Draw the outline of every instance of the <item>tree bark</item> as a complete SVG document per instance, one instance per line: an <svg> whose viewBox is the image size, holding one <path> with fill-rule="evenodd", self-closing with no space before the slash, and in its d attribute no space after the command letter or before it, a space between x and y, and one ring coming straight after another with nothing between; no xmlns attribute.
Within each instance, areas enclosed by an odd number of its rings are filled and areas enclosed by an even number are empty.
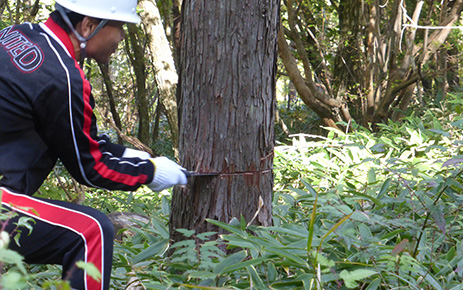
<svg viewBox="0 0 463 290"><path fill-rule="evenodd" d="M183 166L190 170L220 173L215 177L190 177L187 187L175 188L172 199L172 211L170 221L170 232L173 239L178 240L183 237L175 230L181 228L193 229L199 232L219 230L204 220L209 218L228 223L234 217L265 226L272 225L273 151L274 145L275 84L279 0L230 0L226 1L184 0L182 10L182 45L180 55L180 92L179 96L180 128L180 159Z"/></svg>
<svg viewBox="0 0 463 290"><path fill-rule="evenodd" d="M5 7L8 3L8 1L6 0L0 0L0 15L3 15L3 11Z"/></svg>
<svg viewBox="0 0 463 290"><path fill-rule="evenodd" d="M32 6L32 10L31 8L29 15L31 23L35 18L36 17L39 10L39 0L35 0L33 5ZM0 2L0 6L1 8L1 4Z"/></svg>
<svg viewBox="0 0 463 290"><path fill-rule="evenodd" d="M144 53L142 48L139 43L139 38L137 34L137 27L133 24L128 24L128 34L133 52L133 57L130 57L133 67L136 78L137 91L136 98L137 99L138 115L139 124L138 129L138 139L144 144L148 145L151 143L150 136L150 124L149 115L148 100L146 86L145 62Z"/></svg>
<svg viewBox="0 0 463 290"><path fill-rule="evenodd" d="M113 92L113 89L111 81L109 74L109 68L108 64L104 64L98 63L103 79L105 85L108 98L108 101L112 118L116 127L121 131L122 131L122 123L119 115L117 111L116 104ZM118 144L122 144L122 138L120 134L118 134Z"/></svg>
<svg viewBox="0 0 463 290"><path fill-rule="evenodd" d="M337 10L339 15L339 23L340 35L339 46L337 50L336 57L337 61L335 63L336 67L333 71L335 92L336 95L344 95L345 93L358 94L358 85L361 81L363 77L361 67L362 69L363 57L361 48L362 42L361 28L364 23L362 19L364 16L361 9L358 8L362 6L362 0L345 0L340 2ZM368 40L373 38L373 31L368 31L366 38L368 43L373 43ZM371 26L375 19L370 19L369 25ZM374 3L370 6L374 7ZM371 47L367 47L369 48L371 52Z"/></svg>
<svg viewBox="0 0 463 290"><path fill-rule="evenodd" d="M163 104L171 131L174 150L177 155L178 141L178 116L176 94L178 79L171 48L166 36L164 28L162 24L159 11L154 0L143 0L139 2L139 6L143 11L141 14L143 23L149 40L150 55L155 71L155 78L162 104Z"/></svg>
<svg viewBox="0 0 463 290"><path fill-rule="evenodd" d="M172 0L172 6L173 28L173 54L175 63L178 64L179 56L179 52L181 44L180 42L181 32L181 1L179 0Z"/></svg>

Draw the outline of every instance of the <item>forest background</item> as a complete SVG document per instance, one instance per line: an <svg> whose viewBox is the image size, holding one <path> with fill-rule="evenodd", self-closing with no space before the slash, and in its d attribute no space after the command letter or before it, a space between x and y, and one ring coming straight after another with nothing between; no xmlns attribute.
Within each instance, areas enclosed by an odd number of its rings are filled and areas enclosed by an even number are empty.
<svg viewBox="0 0 463 290"><path fill-rule="evenodd" d="M129 221L125 220L116 242L112 289L463 289L462 198L462 155L463 103L460 84L462 43L460 23L463 1L378 1L350 0L342 1L288 0L281 2L276 81L275 141L271 225L255 224L263 206L257 203L251 211L224 221L207 219L213 230L174 229L183 239L174 240L170 226L172 189L156 194L144 188L134 192L110 192L81 187L58 165L37 194L46 197L71 200L98 208L116 219L130 212ZM100 129L122 144L173 158L178 158L179 130L177 104L177 90L182 8L198 1L139 1L142 24L127 26L127 37L107 67L88 60L83 64L87 77L92 83ZM67 289L66 283L59 282L59 266L24 265L19 256L9 251L0 242L0 261L4 265L1 280L1 289ZM50 1L14 1L0 0L0 29L15 23L44 21L53 8ZM277 1L244 1L259 12ZM25 234L34 227L25 219L18 229ZM92 266L80 265L92 273Z"/></svg>

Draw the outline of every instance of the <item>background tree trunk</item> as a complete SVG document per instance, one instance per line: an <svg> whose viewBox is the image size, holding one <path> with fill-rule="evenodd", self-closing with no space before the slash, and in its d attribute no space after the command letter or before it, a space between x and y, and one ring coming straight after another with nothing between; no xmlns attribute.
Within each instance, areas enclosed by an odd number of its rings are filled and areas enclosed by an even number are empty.
<svg viewBox="0 0 463 290"><path fill-rule="evenodd" d="M290 79L304 103L318 115L325 126L338 128L337 122L342 121L341 111L340 109L342 105L341 101L333 96L329 81L330 77L323 58L323 49L311 30L306 28L308 22L313 24L312 13L302 13L304 19L299 21L297 20L299 4L292 0L287 0L286 5L288 13L288 24L289 28L286 32L293 41L296 48L296 52L303 65L303 74L299 71L299 67L297 62L284 35L284 31L281 27L278 37L279 54ZM309 39L308 46L318 52L310 52L306 51L306 45L302 39ZM308 37L302 35L297 31L302 31L306 29ZM320 72L325 69L325 73ZM306 24L305 26L301 22Z"/></svg>
<svg viewBox="0 0 463 290"><path fill-rule="evenodd" d="M181 46L180 40L181 34L181 0L172 0L172 13L173 23L172 27L173 33L172 41L173 45L173 52L175 63L178 64L180 46Z"/></svg>
<svg viewBox="0 0 463 290"><path fill-rule="evenodd" d="M113 92L112 84L109 73L109 66L108 64L104 64L98 63L103 79L105 85L106 91L106 93L108 97L108 102L113 121L114 121L115 126L121 131L122 131L122 124L119 113L117 111L116 107L116 103ZM120 134L117 134L118 138L118 144L123 144L122 141L123 140Z"/></svg>
<svg viewBox="0 0 463 290"><path fill-rule="evenodd" d="M335 88L335 95L358 94L358 84L362 79L361 71L363 57L361 49L362 45L362 39L361 28L363 23L362 20L362 10L358 8L362 6L362 0L347 0L343 1L340 1L338 10L339 16L339 29L341 30L339 44L337 51L335 64L336 66L333 72L334 81L333 85ZM372 38L370 35L371 31L369 31L368 38Z"/></svg>
<svg viewBox="0 0 463 290"><path fill-rule="evenodd" d="M320 2L313 6L302 1L284 0L286 12L282 14L284 30L280 30L279 45L280 56L289 77L297 89L299 96L309 108L317 114L324 125L336 128L351 121L350 111L355 121L375 130L377 123L385 122L389 119L399 120L416 97L417 83L426 77L433 78L443 74L444 70L434 70L430 68L437 52L446 43L453 26L460 17L463 7L463 0L445 1L440 5L433 1L414 1L392 0L385 5L380 0L364 1L355 0ZM339 23L336 37L331 37L332 27L326 27L335 22ZM443 87L448 88L448 79L441 76ZM426 25L449 28L431 29L422 29ZM323 74L320 70L334 70Z"/></svg>
<svg viewBox="0 0 463 290"><path fill-rule="evenodd" d="M339 108L342 104L335 99L330 98L324 91L320 91L318 85L317 87L312 79L310 72L307 78L304 78L298 68L297 62L294 56L293 56L287 43L282 30L279 31L278 38L279 54L290 79L304 103L318 115L322 121L324 125L335 128L338 128L336 122L341 121L341 116L339 115L339 111L335 112L330 108Z"/></svg>
<svg viewBox="0 0 463 290"><path fill-rule="evenodd" d="M175 188L172 200L172 210L170 222L170 232L173 239L177 240L183 238L175 230L179 228L194 229L198 232L219 231L204 220L208 218L228 222L234 217L239 219L242 215L247 221L266 226L272 225L271 208L272 200L275 96L276 50L279 8L279 0L232 0L224 1L184 0L182 12L182 45L180 53L180 97L179 101L180 123L180 156L181 164L188 169L203 172L219 172L220 176L190 178L188 186Z"/></svg>
<svg viewBox="0 0 463 290"><path fill-rule="evenodd" d="M408 107L413 92L417 82L423 78L421 67L428 62L444 43L451 32L451 28L439 29L435 30L427 37L424 43L415 44L418 30L413 27L409 27L405 32L404 42L406 43L405 52L400 64L391 63L389 70L390 74L386 86L385 93L377 103L377 109L372 119L372 123L379 123L386 120L392 116L393 103L402 109ZM448 12L443 13L444 16L436 26L447 27L453 26L459 18L463 9L463 0L457 0L452 2L451 8L444 4L442 9L449 8ZM424 5L424 1L417 1L412 18L415 23L419 23L421 13ZM394 119L399 120L396 116Z"/></svg>
<svg viewBox="0 0 463 290"><path fill-rule="evenodd" d="M165 110L172 136L173 148L176 153L178 146L178 113L176 95L178 76L176 70L171 48L166 36L162 23L159 11L154 0L144 0L139 2L139 6L143 11L141 14L143 23L149 40L149 45L151 60L155 70L155 78L162 104Z"/></svg>
<svg viewBox="0 0 463 290"><path fill-rule="evenodd" d="M0 0L0 15L3 15L3 11L7 5L8 1L6 0Z"/></svg>
<svg viewBox="0 0 463 290"><path fill-rule="evenodd" d="M147 145L150 144L150 129L149 110L147 93L146 86L145 60L144 53L143 49L140 44L140 39L137 34L137 27L133 24L127 24L128 32L128 38L130 42L133 52L133 56L130 57L133 67L136 78L137 91L136 96L138 111L138 118L139 122L138 131L138 138L142 143ZM128 48L127 50L128 54L130 51Z"/></svg>

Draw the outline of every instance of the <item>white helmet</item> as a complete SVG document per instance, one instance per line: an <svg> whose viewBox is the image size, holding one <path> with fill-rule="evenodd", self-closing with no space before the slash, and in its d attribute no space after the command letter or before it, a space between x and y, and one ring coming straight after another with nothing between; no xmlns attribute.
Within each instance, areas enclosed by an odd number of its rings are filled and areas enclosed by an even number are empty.
<svg viewBox="0 0 463 290"><path fill-rule="evenodd" d="M136 12L137 0L56 0L56 3L69 10L79 14L96 18L132 23L139 23L140 19Z"/></svg>

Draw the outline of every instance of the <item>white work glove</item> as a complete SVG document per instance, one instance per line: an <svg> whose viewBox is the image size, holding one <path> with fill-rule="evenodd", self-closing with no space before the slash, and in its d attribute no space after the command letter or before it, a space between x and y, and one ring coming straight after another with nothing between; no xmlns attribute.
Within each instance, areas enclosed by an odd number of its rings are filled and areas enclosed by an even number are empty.
<svg viewBox="0 0 463 290"><path fill-rule="evenodd" d="M148 153L144 151L137 150L129 148L126 148L124 152L122 157L133 158L135 157L143 159L150 159L151 157L152 156Z"/></svg>
<svg viewBox="0 0 463 290"><path fill-rule="evenodd" d="M187 185L187 178L182 170L186 170L183 167L165 157L158 157L156 158L150 159L153 163L155 167L154 177L152 182L147 185L150 189L157 192L175 185Z"/></svg>

